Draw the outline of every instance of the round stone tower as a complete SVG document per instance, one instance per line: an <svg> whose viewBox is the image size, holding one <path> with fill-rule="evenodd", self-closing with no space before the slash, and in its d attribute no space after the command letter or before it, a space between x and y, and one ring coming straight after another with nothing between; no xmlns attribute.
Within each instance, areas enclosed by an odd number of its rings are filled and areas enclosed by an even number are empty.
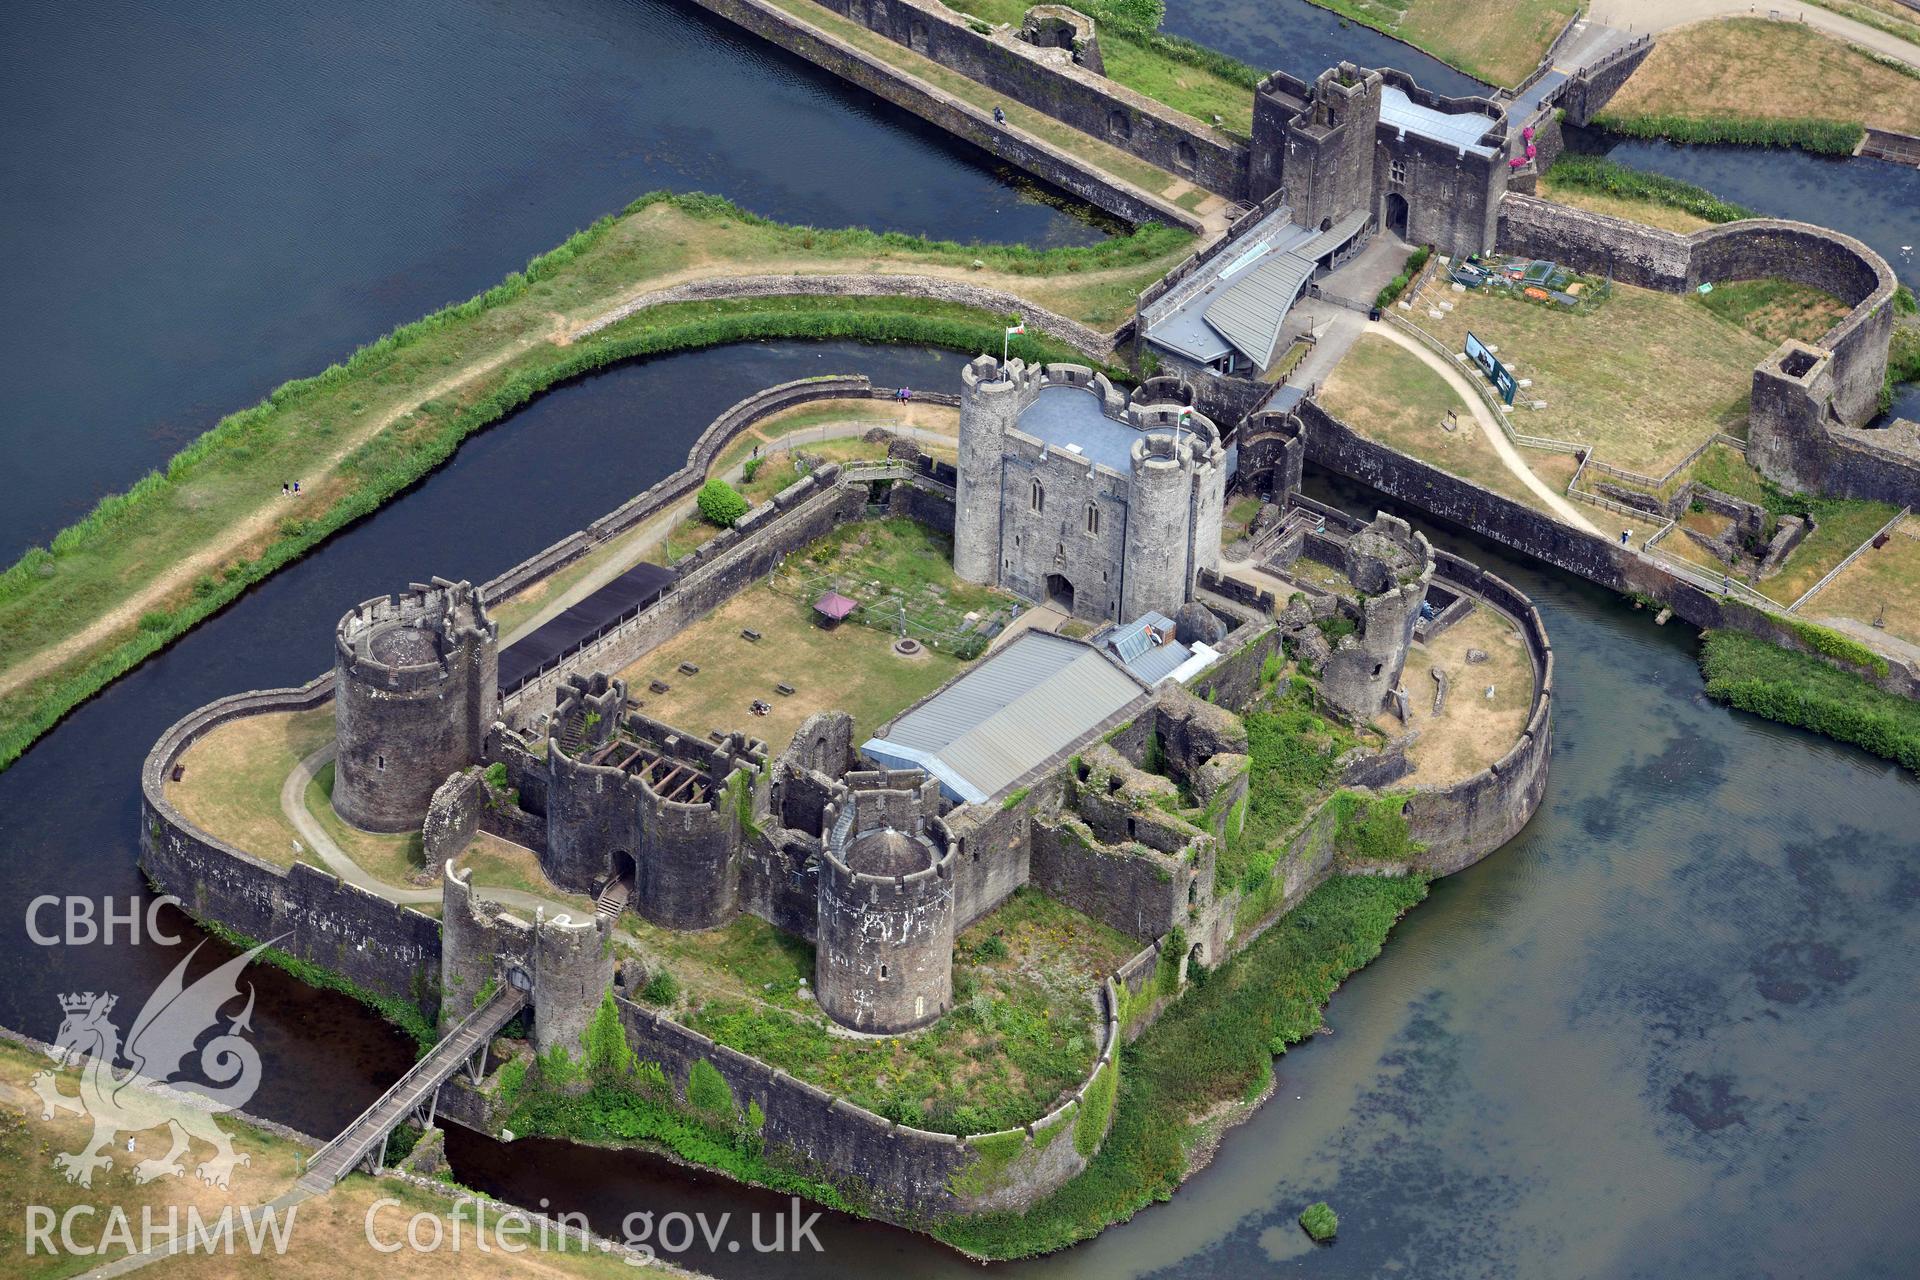
<svg viewBox="0 0 1920 1280"><path fill-rule="evenodd" d="M1178 455L1171 435L1144 436L1131 444L1131 492L1125 540L1121 621L1130 621L1152 610L1171 616L1188 597L1191 482L1185 459ZM1191 442L1183 439L1178 454L1185 454Z"/></svg>
<svg viewBox="0 0 1920 1280"><path fill-rule="evenodd" d="M933 840L926 820L938 811L938 782L917 771L848 774L849 790L844 809L828 808L829 835L819 867L816 992L822 1010L846 1027L873 1034L898 1034L929 1025L951 1008L954 911L952 854Z"/></svg>
<svg viewBox="0 0 1920 1280"><path fill-rule="evenodd" d="M332 803L343 818L363 830L403 832L420 826L435 788L451 773L481 759L486 732L498 708L497 630L470 584L435 578L431 585L413 584L406 593L365 602L343 616L336 630L336 775Z"/></svg>
<svg viewBox="0 0 1920 1280"><path fill-rule="evenodd" d="M997 583L1000 565L1002 482L1005 435L1038 393L1040 378L1019 359L1011 359L1003 370L999 361L982 354L963 368L959 429L954 540L954 569L959 578L976 583Z"/></svg>
<svg viewBox="0 0 1920 1280"><path fill-rule="evenodd" d="M564 914L547 917L543 909L535 914L532 951L535 1048L542 1053L560 1045L578 1060L582 1055L581 1037L614 977L615 956L611 941L613 918L601 916L583 919Z"/></svg>

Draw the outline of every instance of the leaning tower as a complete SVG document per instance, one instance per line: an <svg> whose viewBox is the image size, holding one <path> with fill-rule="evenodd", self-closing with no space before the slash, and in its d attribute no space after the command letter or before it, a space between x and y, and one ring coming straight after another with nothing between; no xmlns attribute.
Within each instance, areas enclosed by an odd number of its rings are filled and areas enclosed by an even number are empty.
<svg viewBox="0 0 1920 1280"><path fill-rule="evenodd" d="M413 584L406 593L367 601L347 613L337 626L335 679L336 767L333 804L342 817L361 829L383 832L407 831L421 824L434 791L451 773L482 758L485 735L498 707L497 629L470 583L435 578L430 585Z"/></svg>
<svg viewBox="0 0 1920 1280"><path fill-rule="evenodd" d="M842 1025L865 1033L894 1034L918 1029L940 1018L952 1005L952 955L955 930L952 853L935 842L927 821L938 813L939 783L919 770L848 774L849 791L841 808L828 807L828 840L819 866L816 993L822 1009Z"/></svg>

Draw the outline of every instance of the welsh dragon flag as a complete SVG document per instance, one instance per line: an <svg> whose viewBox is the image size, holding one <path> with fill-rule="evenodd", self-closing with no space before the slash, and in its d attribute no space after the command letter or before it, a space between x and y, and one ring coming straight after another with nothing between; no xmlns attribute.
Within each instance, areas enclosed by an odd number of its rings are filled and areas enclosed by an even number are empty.
<svg viewBox="0 0 1920 1280"><path fill-rule="evenodd" d="M1027 332L1023 321L1017 320L1013 325L1005 329L1005 336L1009 337L1014 336L1023 335Z"/></svg>

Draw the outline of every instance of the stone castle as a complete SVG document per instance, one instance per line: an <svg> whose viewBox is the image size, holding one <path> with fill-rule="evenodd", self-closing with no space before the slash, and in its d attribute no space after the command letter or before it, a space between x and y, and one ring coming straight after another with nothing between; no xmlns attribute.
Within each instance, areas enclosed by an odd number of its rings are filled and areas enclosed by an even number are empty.
<svg viewBox="0 0 1920 1280"><path fill-rule="evenodd" d="M1105 376L1075 365L1028 366L1016 358L1004 365L984 355L963 369L954 530L954 570L963 579L1002 587L1028 599L1049 602L1071 617L1117 623L1155 612L1173 614L1190 599L1199 572L1217 568L1227 466L1223 436L1213 422L1193 410L1193 388L1176 378L1149 378L1128 397L1113 387Z"/></svg>

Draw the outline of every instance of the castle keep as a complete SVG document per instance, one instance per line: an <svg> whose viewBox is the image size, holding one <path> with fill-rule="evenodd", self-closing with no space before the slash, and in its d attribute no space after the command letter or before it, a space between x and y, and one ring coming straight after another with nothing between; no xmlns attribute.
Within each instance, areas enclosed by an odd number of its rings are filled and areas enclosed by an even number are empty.
<svg viewBox="0 0 1920 1280"><path fill-rule="evenodd" d="M1217 566L1227 464L1222 434L1210 420L1192 410L1192 389L1176 378L1148 379L1128 398L1103 376L1076 364L1034 366L982 356L963 369L954 535L954 571L969 581L999 585L1029 599L1046 601L1073 617L1100 622L1128 621L1153 610L1170 615L1190 599L1198 572Z"/></svg>

